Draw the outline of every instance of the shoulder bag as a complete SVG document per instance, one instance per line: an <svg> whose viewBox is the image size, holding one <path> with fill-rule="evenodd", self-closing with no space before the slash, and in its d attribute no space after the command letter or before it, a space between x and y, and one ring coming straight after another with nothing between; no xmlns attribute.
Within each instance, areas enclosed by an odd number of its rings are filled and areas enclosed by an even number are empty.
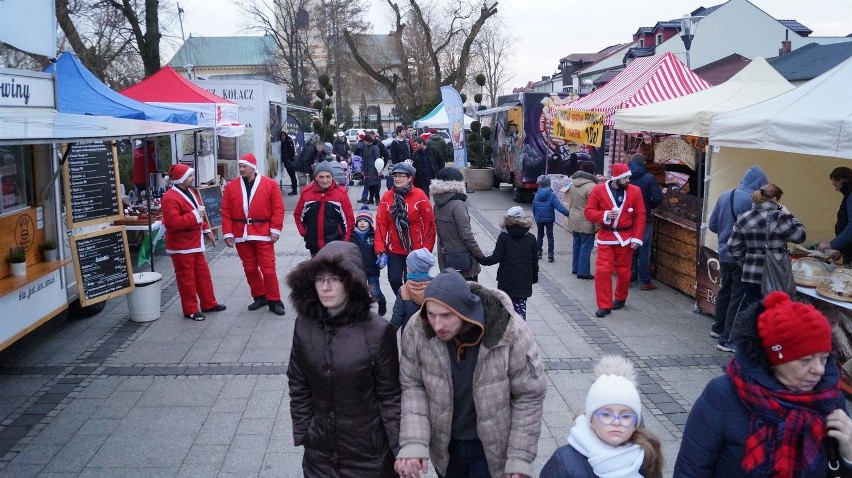
<svg viewBox="0 0 852 478"><path fill-rule="evenodd" d="M782 291L788 294L791 298L795 298L796 287L792 270L792 265L788 250L783 251L782 258L778 260L772 250L768 248L767 244L770 238L769 218L767 218L767 230L766 241L764 244L764 263L761 280L761 293L763 297L774 291Z"/></svg>

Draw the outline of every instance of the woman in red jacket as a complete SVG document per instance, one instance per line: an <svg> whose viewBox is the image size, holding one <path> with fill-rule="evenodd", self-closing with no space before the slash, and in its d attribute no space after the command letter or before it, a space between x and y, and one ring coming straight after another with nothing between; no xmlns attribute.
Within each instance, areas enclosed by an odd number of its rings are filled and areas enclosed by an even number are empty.
<svg viewBox="0 0 852 478"><path fill-rule="evenodd" d="M164 226L166 230L165 240L166 250L173 262L178 289L185 318L200 321L205 319L204 312L213 312L225 310L225 306L218 303L215 297L209 268L204 254L205 248L204 235L212 242L213 236L205 215L205 208L200 198L191 187L194 180L194 170L183 164L173 165L169 172L173 185L164 195L161 202Z"/></svg>
<svg viewBox="0 0 852 478"><path fill-rule="evenodd" d="M387 264L389 281L395 296L401 286L405 275L405 263L407 255L414 250L425 248L431 252L434 247L436 236L436 228L433 210L428 198L422 190L413 186L412 181L416 171L408 160L395 165L390 169L394 188L385 192L379 204L376 217L375 251L380 263Z"/></svg>

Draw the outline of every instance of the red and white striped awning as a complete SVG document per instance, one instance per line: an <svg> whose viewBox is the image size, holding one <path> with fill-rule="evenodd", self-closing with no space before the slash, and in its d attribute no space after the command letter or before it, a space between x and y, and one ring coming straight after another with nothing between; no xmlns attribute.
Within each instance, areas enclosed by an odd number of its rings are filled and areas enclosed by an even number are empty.
<svg viewBox="0 0 852 478"><path fill-rule="evenodd" d="M616 110L654 103L683 96L703 90L712 86L689 69L673 53L667 53L635 59L618 75L605 85L590 94L567 105L559 106L554 108L581 111L597 111L606 113L605 125L612 125L612 115Z"/></svg>

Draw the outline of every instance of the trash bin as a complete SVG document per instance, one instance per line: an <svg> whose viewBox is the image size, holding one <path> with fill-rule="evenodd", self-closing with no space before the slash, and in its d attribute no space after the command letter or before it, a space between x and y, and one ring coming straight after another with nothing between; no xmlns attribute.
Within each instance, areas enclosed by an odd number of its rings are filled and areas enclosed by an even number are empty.
<svg viewBox="0 0 852 478"><path fill-rule="evenodd" d="M161 313L160 309L161 303L161 289L159 283L162 278L162 274L154 272L142 272L133 274L135 289L131 292L127 294L127 298L130 320L137 322L148 322L160 318Z"/></svg>

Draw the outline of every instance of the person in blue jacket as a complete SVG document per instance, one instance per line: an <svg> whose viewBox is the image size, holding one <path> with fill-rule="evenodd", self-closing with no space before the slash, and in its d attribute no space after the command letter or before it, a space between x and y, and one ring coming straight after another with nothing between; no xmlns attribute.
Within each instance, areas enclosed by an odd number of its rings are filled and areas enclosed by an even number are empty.
<svg viewBox="0 0 852 478"><path fill-rule="evenodd" d="M653 174L648 173L645 164L646 159L644 155L637 153L632 156L628 166L631 172L629 183L640 188L645 205L646 215L646 221L642 245L634 251L632 262L632 278L638 278L640 282L640 290L656 290L656 285L651 281L650 274L651 242L653 231L653 216L650 211L662 202L662 194Z"/></svg>
<svg viewBox="0 0 852 478"><path fill-rule="evenodd" d="M548 262L554 262L554 243L553 228L556 216L554 212L558 210L561 214L567 217L569 213L568 209L561 203L551 188L551 180L547 175L538 176L537 183L539 187L534 197L532 205L532 210L535 221L537 225L537 236L538 260L542 258L543 240L546 232L548 243Z"/></svg>
<svg viewBox="0 0 852 478"><path fill-rule="evenodd" d="M359 248L361 252L364 271L371 291L371 296L378 302L378 314L383 317L387 311L387 306L386 299L381 290L379 278L381 270L384 266L378 259L374 250L375 234L375 230L373 226L374 218L367 205L363 205L359 211L355 214L355 227L350 237L350 241L356 244Z"/></svg>
<svg viewBox="0 0 852 478"><path fill-rule="evenodd" d="M540 478L589 478L608 477L631 478L661 478L664 462L659 439L641 426L642 409L640 396L636 386L636 373L632 362L625 357L610 355L601 358L594 368L597 378L590 388L586 398L585 413L577 417L567 439L568 444L557 449L542 469Z"/></svg>
<svg viewBox="0 0 852 478"><path fill-rule="evenodd" d="M847 414L845 400L839 387L840 373L835 357L831 353L832 330L828 320L811 305L795 302L784 292L776 291L766 296L763 303L765 309L749 332L737 338L735 355L727 364L725 374L710 381L695 403L688 417L673 476L686 478L717 477L823 478L827 476L848 476L852 469L852 421ZM840 467L839 475L827 475L830 466Z"/></svg>

